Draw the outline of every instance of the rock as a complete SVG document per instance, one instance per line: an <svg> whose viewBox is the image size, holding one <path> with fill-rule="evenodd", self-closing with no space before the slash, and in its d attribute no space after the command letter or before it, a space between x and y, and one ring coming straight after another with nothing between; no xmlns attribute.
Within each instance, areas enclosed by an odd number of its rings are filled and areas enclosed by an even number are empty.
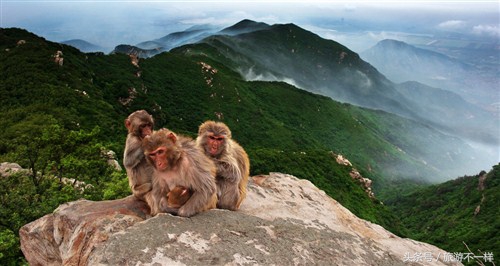
<svg viewBox="0 0 500 266"><path fill-rule="evenodd" d="M486 172L485 171L481 171L479 174L478 183L478 190L481 191L482 191L486 188L485 184L485 180L486 180L488 176Z"/></svg>
<svg viewBox="0 0 500 266"><path fill-rule="evenodd" d="M112 166L114 170L118 171L122 171L122 167L120 165L117 160L116 154L114 151L110 150L106 151L105 152L105 156L107 157L107 161L108 165Z"/></svg>
<svg viewBox="0 0 500 266"><path fill-rule="evenodd" d="M147 205L131 196L123 199L111 201L94 202L86 200L81 200L64 204L60 206L52 213L24 226L20 230L21 248L30 265L85 265L94 247L106 242L111 235L121 232L138 222L145 220L149 211Z"/></svg>
<svg viewBox="0 0 500 266"><path fill-rule="evenodd" d="M339 154L340 155L337 155L335 159L338 164L348 166L352 166L351 162L347 159L343 157L343 156Z"/></svg>
<svg viewBox="0 0 500 266"><path fill-rule="evenodd" d="M130 53L129 55L131 62L131 64L138 68L139 66L139 58L137 54L138 53Z"/></svg>
<svg viewBox="0 0 500 266"><path fill-rule="evenodd" d="M0 165L0 176L3 177L7 177L14 173L21 172L19 171L23 171L27 173L29 172L29 170L23 169L20 165L16 163L2 162Z"/></svg>
<svg viewBox="0 0 500 266"><path fill-rule="evenodd" d="M353 168L352 168L349 174L351 177L352 178L358 182L363 188L365 192L369 197L374 199L375 197L375 195L371 188L372 184L372 180L367 178L365 178L361 175L357 169Z"/></svg>
<svg viewBox="0 0 500 266"><path fill-rule="evenodd" d="M124 106L129 106L132 102L137 96L137 90L133 87L128 89L129 97L125 98L120 97L119 100L120 103Z"/></svg>
<svg viewBox="0 0 500 266"><path fill-rule="evenodd" d="M454 265L459 263L445 263L441 260L446 252L432 245L398 237L377 225L360 219L306 180L283 174L272 173L268 176L257 176L249 183L248 194L239 211L211 210L186 219L168 214L160 214L151 218L146 215L148 207L131 196L121 200L96 202L81 200L60 206L56 211L22 227L20 231L21 247L30 265L52 265L56 264L87 265L236 265L244 264L263 265L304 265L308 264L329 265L408 265L408 255L430 253L433 257L432 265ZM425 261L411 262L415 265L430 264ZM440 254L440 261L435 261Z"/></svg>
<svg viewBox="0 0 500 266"><path fill-rule="evenodd" d="M64 66L63 65L64 60L62 51L55 51L57 52L53 55L54 61L54 62L60 66Z"/></svg>

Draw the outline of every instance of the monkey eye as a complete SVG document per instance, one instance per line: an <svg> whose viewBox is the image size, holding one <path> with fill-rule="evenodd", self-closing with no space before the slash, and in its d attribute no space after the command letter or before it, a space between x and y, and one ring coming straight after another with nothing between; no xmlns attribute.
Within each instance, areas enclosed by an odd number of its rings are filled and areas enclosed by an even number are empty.
<svg viewBox="0 0 500 266"><path fill-rule="evenodd" d="M209 136L210 139L213 140L220 141L224 139L224 137Z"/></svg>

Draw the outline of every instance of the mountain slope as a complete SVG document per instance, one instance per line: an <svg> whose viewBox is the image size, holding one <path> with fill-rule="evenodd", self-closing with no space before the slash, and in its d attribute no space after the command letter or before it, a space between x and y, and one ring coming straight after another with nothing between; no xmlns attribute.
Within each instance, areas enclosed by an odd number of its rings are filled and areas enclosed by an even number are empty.
<svg viewBox="0 0 500 266"><path fill-rule="evenodd" d="M146 50L150 50L151 52L147 54L142 54L141 57L145 58L153 56L162 52L167 51L175 47L180 46L185 44L194 43L208 36L217 30L212 26L204 25L200 25L191 27L183 31L175 32L169 34L163 37L156 39L142 42L136 45L137 48ZM124 53L128 53L125 51L118 51Z"/></svg>
<svg viewBox="0 0 500 266"><path fill-rule="evenodd" d="M163 47L157 47L150 49L143 49L135 46L123 44L122 44L115 47L111 54L131 54L135 55L140 58L147 58L155 55L163 51Z"/></svg>
<svg viewBox="0 0 500 266"><path fill-rule="evenodd" d="M416 81L430 86L444 89L455 92L468 101L480 105L489 105L498 101L498 95L497 91L498 83L498 75L497 71L492 73L488 70L482 70L472 65L466 64L454 58L449 57L443 54L420 48L415 47L406 43L394 40L382 40L371 48L361 53L362 58L369 62L390 79L395 82Z"/></svg>
<svg viewBox="0 0 500 266"><path fill-rule="evenodd" d="M483 172L474 176L466 176L437 185L421 189L411 194L401 195L385 202L402 218L404 224L410 230L409 236L415 239L425 240L446 250L456 252L469 253L463 242L478 256L485 252L500 253L500 237L498 236L500 208L498 204L500 200L500 164L496 164L489 173Z"/></svg>
<svg viewBox="0 0 500 266"><path fill-rule="evenodd" d="M244 33L254 32L255 31L268 29L271 26L265 23L252 21L252 20L245 19L237 23L218 32L218 34L227 35L236 35Z"/></svg>
<svg viewBox="0 0 500 266"><path fill-rule="evenodd" d="M283 81L306 90L328 96L334 99L373 109L382 110L412 119L434 127L452 136L469 140L489 146L476 153L485 153L481 157L483 161L482 168L495 163L496 151L500 143L498 123L499 118L465 101L459 97L447 97L440 89L428 88L424 90L414 83L394 84L349 49L333 41L323 39L316 35L291 24L282 25L278 24L270 26L248 20L244 20L228 28L228 32L241 28L247 33L226 35L214 35L195 44L184 46L171 50L175 53L194 54L203 54L223 63L239 73L248 80ZM385 60L390 65L391 60ZM425 91L423 95L418 94Z"/></svg>
<svg viewBox="0 0 500 266"><path fill-rule="evenodd" d="M196 132L198 124L207 119L224 120L238 135L238 140L248 146L258 148L262 147L284 150L324 149L344 154L365 169L369 168L386 178L417 177L422 179L439 178L449 178L471 170L470 164L482 157L460 140L438 132L422 124L382 112L376 112L339 103L327 98L297 89L284 83L268 82L245 82L240 76L218 61L214 61L206 56L210 51L202 55L186 55L175 53L165 53L138 62L139 68L132 65L127 55L85 55L72 48L38 40L28 41L25 45L3 54L5 64L2 84L6 101L1 102L4 111L14 112L23 107L45 110L37 105L43 97L49 97L43 104L57 108L64 108L73 114L61 117L70 123L91 127L98 121L104 122L103 133L110 139L116 128L122 128L121 118L134 109L145 108L151 111L159 124L187 132ZM60 67L50 61L53 55L62 47L65 59L64 66ZM33 79L32 74L28 72L17 73L15 69L24 69L45 73L37 76L36 83L20 82ZM15 47L16 37L5 41L11 47ZM87 115L76 119L84 109ZM60 117L60 113L54 112L49 108L53 116ZM26 57L26 63L14 59ZM26 66L28 60L35 61ZM16 38L34 38L30 36ZM19 105L22 101L26 106ZM25 75L23 79L16 78Z"/></svg>
<svg viewBox="0 0 500 266"><path fill-rule="evenodd" d="M200 42L216 49L213 53L209 55L238 71L248 80L277 80L284 81L309 91L332 97L333 99L375 109L385 110L408 117L416 117L415 113L411 109L413 105L395 90L391 82L383 77L375 68L360 59L358 55L347 48L333 41L324 39L293 24L277 24L263 29L233 36L223 35L213 35ZM182 53L187 51L195 53L204 49L200 43L181 47L171 51Z"/></svg>
<svg viewBox="0 0 500 266"><path fill-rule="evenodd" d="M106 49L97 45L90 43L84 40L78 39L71 39L73 40L69 40L61 42L63 44L69 45L74 47L85 53L90 52L105 52Z"/></svg>
<svg viewBox="0 0 500 266"><path fill-rule="evenodd" d="M400 41L390 40L384 40L360 55L395 82L403 82L395 86L406 98L411 99L419 108L420 116L435 126L451 134L477 142L496 147L500 147L500 117L490 110L489 104L499 100L496 90L498 81L490 82L476 68L439 53L415 47ZM478 102L476 96L485 98ZM490 155L495 158L495 152Z"/></svg>
<svg viewBox="0 0 500 266"><path fill-rule="evenodd" d="M500 118L481 108L464 100L461 96L451 91L430 87L418 82L412 81L396 84L396 88L407 98L411 99L418 104L421 117L425 117L429 124L446 132L452 133L465 139L471 140L488 145L492 147L500 147L500 137L499 133ZM497 151L493 150L488 152L493 158Z"/></svg>

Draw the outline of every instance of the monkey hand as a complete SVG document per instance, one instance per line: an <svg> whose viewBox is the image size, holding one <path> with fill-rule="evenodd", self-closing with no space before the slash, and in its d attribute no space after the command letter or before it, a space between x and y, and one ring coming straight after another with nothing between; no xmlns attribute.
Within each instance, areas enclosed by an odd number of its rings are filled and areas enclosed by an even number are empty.
<svg viewBox="0 0 500 266"><path fill-rule="evenodd" d="M163 197L160 202L160 212L173 214L174 215L178 215L178 212L179 208L170 207L168 204L168 203Z"/></svg>
<svg viewBox="0 0 500 266"><path fill-rule="evenodd" d="M179 208L178 212L178 216L185 217L190 217L194 215L195 213L194 211L190 210L186 209L188 208L180 207L182 208Z"/></svg>
<svg viewBox="0 0 500 266"><path fill-rule="evenodd" d="M217 162L217 179L221 179L228 182L235 182L239 179L240 174L237 167L230 163L222 161Z"/></svg>
<svg viewBox="0 0 500 266"><path fill-rule="evenodd" d="M143 199L146 193L150 192L152 189L152 184L149 182L147 183L133 185L131 189L134 195L135 196L140 199Z"/></svg>

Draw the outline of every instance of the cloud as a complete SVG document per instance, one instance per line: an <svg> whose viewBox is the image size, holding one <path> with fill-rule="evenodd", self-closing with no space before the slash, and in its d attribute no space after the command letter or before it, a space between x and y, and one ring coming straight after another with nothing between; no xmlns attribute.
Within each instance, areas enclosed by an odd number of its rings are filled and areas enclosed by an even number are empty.
<svg viewBox="0 0 500 266"><path fill-rule="evenodd" d="M437 25L438 28L444 30L458 30L463 29L467 26L467 22L460 20L448 20Z"/></svg>
<svg viewBox="0 0 500 266"><path fill-rule="evenodd" d="M479 35L485 35L495 37L499 37L500 35L500 29L498 25L476 25L478 26L474 26L472 30L473 33Z"/></svg>
<svg viewBox="0 0 500 266"><path fill-rule="evenodd" d="M192 25L209 24L219 26L223 26L225 27L230 26L242 20L242 18L248 19L260 22L264 22L272 24L280 22L276 16L271 15L263 16L257 16L248 12L239 10L237 11L227 12L223 14L218 14L212 15L214 14L209 15L207 14L203 16L189 18L181 20L180 23L188 25Z"/></svg>
<svg viewBox="0 0 500 266"><path fill-rule="evenodd" d="M348 12L352 12L356 11L357 7L354 5L350 4L346 4L345 6L344 4L344 11Z"/></svg>

